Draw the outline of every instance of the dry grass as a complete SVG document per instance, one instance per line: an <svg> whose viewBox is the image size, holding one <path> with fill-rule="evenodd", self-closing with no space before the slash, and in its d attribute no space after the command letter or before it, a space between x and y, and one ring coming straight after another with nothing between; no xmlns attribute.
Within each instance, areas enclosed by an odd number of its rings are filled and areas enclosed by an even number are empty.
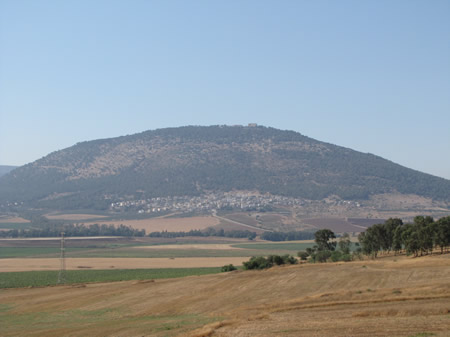
<svg viewBox="0 0 450 337"><path fill-rule="evenodd" d="M372 261L278 267L263 271L242 271L212 275L187 277L182 279L160 280L151 283L121 282L106 284L90 284L81 288L68 286L34 289L9 289L0 292L0 317L3 328L2 335L7 336L208 336L309 336L332 337L343 336L401 336L408 337L431 332L439 337L449 336L450 326L450 255L414 259L402 257Z"/></svg>
<svg viewBox="0 0 450 337"><path fill-rule="evenodd" d="M248 257L210 257L188 258L179 257L181 258L66 258L66 269L70 270L85 269L137 269L146 268L150 269L157 268L189 268L212 267L219 267L227 264L242 265L242 262L248 260ZM59 270L60 266L60 262L58 258L16 258L12 259L0 259L0 277L2 272L32 271L47 270Z"/></svg>
<svg viewBox="0 0 450 337"><path fill-rule="evenodd" d="M45 217L51 220L74 220L76 221L81 220L94 219L98 219L105 218L106 216L91 214L57 214L49 213L51 214L46 214Z"/></svg>
<svg viewBox="0 0 450 337"><path fill-rule="evenodd" d="M172 245L163 245L141 246L132 247L135 249L147 249L158 250L177 249L175 250L184 249L201 249L212 250L210 249L217 250L242 250L242 248L232 247L231 244L174 244Z"/></svg>
<svg viewBox="0 0 450 337"><path fill-rule="evenodd" d="M0 216L0 223L30 223L30 221L22 218L20 217L16 217Z"/></svg>
<svg viewBox="0 0 450 337"><path fill-rule="evenodd" d="M198 216L200 217L177 218L159 218L136 220L124 220L104 221L108 224L113 224L117 226L121 224L129 226L136 229L145 229L147 233L159 231L180 231L199 230L207 228L219 224L219 220L211 216ZM86 223L86 225L94 224L96 222L89 222L91 223Z"/></svg>

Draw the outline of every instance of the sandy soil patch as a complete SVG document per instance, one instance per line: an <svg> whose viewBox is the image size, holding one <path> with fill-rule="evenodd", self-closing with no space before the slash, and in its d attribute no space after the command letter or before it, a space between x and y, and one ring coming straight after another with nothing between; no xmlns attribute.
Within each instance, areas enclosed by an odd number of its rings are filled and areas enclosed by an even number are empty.
<svg viewBox="0 0 450 337"><path fill-rule="evenodd" d="M44 216L48 219L53 220L78 220L97 219L105 218L106 216L90 214L47 214Z"/></svg>
<svg viewBox="0 0 450 337"><path fill-rule="evenodd" d="M14 217L0 216L0 223L29 223L30 221L20 217Z"/></svg>
<svg viewBox="0 0 450 337"><path fill-rule="evenodd" d="M218 224L219 220L211 216L204 216L202 217L174 218L160 218L136 220L123 220L105 221L106 224L113 224L117 226L121 224L129 226L136 229L145 229L147 233L159 231L180 231L199 230L214 226ZM89 222L91 223L86 223L86 225L94 224L96 222Z"/></svg>
<svg viewBox="0 0 450 337"><path fill-rule="evenodd" d="M165 249L163 250L170 249L204 249L208 250L212 249L217 250L242 250L242 248L233 247L229 244L177 244L179 245L176 244L172 245L162 245L144 246L140 246L134 247L132 248L139 249Z"/></svg>
<svg viewBox="0 0 450 337"><path fill-rule="evenodd" d="M33 241L43 241L41 242L50 241L56 241L54 240L60 241L62 237L49 237L45 238L1 238L0 240L0 244L1 242L16 241L22 241L26 242ZM65 240L95 240L114 239L119 239L123 237L109 236L94 236L92 237L65 237Z"/></svg>
<svg viewBox="0 0 450 337"><path fill-rule="evenodd" d="M70 270L89 269L115 269L168 268L188 268L211 267L219 267L227 264L242 265L242 262L247 261L248 257L207 257L203 258L66 258L66 269ZM30 259L24 258L17 258L13 259L0 259L0 272L36 271L41 270L59 270L60 266L60 262L58 258L34 258Z"/></svg>

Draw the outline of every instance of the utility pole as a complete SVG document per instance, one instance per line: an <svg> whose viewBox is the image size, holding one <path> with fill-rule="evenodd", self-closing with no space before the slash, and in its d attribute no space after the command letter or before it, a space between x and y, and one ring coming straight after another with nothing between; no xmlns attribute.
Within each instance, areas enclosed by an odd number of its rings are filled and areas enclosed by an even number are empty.
<svg viewBox="0 0 450 337"><path fill-rule="evenodd" d="M58 284L64 284L66 281L65 273L66 269L65 258L65 245L64 232L61 232L61 236L60 255L60 267L58 277Z"/></svg>

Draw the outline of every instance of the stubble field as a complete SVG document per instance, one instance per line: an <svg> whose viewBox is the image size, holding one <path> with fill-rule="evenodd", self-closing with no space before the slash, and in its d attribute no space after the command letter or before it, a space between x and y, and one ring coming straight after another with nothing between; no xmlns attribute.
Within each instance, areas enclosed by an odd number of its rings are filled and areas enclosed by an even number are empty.
<svg viewBox="0 0 450 337"><path fill-rule="evenodd" d="M90 225L96 223L112 224L118 226L121 224L132 227L136 229L145 229L147 233L159 231L167 231L171 232L178 231L201 230L219 224L219 220L211 216L196 216L198 217L174 218L155 218L135 220L119 220L107 221L87 222L86 225Z"/></svg>
<svg viewBox="0 0 450 337"><path fill-rule="evenodd" d="M249 259L246 257L179 257L175 258L65 258L66 270L91 269L143 269L166 268L189 268L212 267L219 267L227 264L242 265L242 262ZM0 259L0 279L3 272L34 271L53 270L59 270L60 266L60 262L58 258L15 258L13 259Z"/></svg>
<svg viewBox="0 0 450 337"><path fill-rule="evenodd" d="M139 270L139 277L144 277L151 271L166 269L176 270L206 268L219 268L231 264L239 266L253 256L295 254L299 250L312 245L312 243L296 242L274 244L259 242L252 242L246 239L234 239L207 237L203 238L190 237L169 239L161 238L140 238L67 238L65 249L65 264L66 270L71 271L66 279L67 283L86 282L113 281L133 279L134 275L138 275L131 270ZM58 278L56 274L51 274L60 270L60 241L56 238L41 239L6 239L0 240L0 288L54 285ZM104 276L98 278L95 271L103 272ZM116 277L117 273L121 274L120 278Z"/></svg>
<svg viewBox="0 0 450 337"><path fill-rule="evenodd" d="M450 255L437 255L416 259L405 257L391 257L374 261L277 267L263 271L242 271L202 276L194 276L177 279L89 284L28 289L0 289L0 322L2 336L219 336L319 336L323 337L350 336L415 336L449 336L450 326Z"/></svg>

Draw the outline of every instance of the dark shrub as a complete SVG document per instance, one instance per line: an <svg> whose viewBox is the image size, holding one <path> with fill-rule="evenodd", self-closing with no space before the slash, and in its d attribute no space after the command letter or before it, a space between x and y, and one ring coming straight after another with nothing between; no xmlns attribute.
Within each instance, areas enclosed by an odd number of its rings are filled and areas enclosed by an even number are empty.
<svg viewBox="0 0 450 337"><path fill-rule="evenodd" d="M307 260L307 258L311 255L309 254L305 251L299 251L297 254L298 257L302 260Z"/></svg>
<svg viewBox="0 0 450 337"><path fill-rule="evenodd" d="M227 272L237 270L237 268L232 264L228 264L230 265L224 265L221 269L222 272Z"/></svg>
<svg viewBox="0 0 450 337"><path fill-rule="evenodd" d="M269 268L273 266L273 263L269 262L269 260L261 256L257 257L251 257L249 261L243 263L243 266L245 270L258 269L264 269Z"/></svg>

